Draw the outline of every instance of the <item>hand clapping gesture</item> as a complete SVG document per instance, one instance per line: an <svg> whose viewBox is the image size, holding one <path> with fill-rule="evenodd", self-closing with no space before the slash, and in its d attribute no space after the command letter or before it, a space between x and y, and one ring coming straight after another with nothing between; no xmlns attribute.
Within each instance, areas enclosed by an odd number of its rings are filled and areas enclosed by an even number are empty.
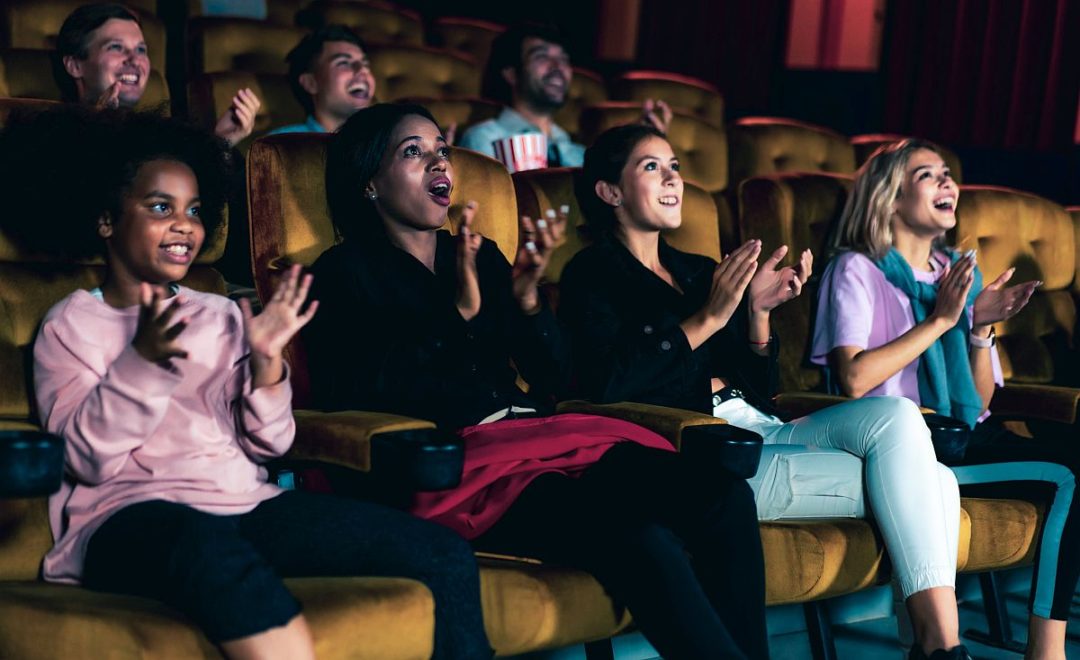
<svg viewBox="0 0 1080 660"><path fill-rule="evenodd" d="M931 317L943 321L949 329L957 323L966 306L967 298L974 280L975 259L973 255L966 254L955 262L946 267L946 271L939 281L937 299Z"/></svg>
<svg viewBox="0 0 1080 660"><path fill-rule="evenodd" d="M238 91L232 100L230 106L219 119L214 129L214 134L228 142L229 146L234 146L252 133L257 113L262 104L259 99L248 87Z"/></svg>
<svg viewBox="0 0 1080 660"><path fill-rule="evenodd" d="M483 240L482 235L473 232L471 226L478 204L474 201L469 201L463 210L461 222L457 238L458 251L457 256L458 292L456 305L459 312L466 321L471 320L480 312L481 298L476 260L477 253Z"/></svg>
<svg viewBox="0 0 1080 660"><path fill-rule="evenodd" d="M749 286L751 312L755 313L770 312L778 306L795 298L800 294L812 271L813 257L809 249L803 251L798 264L794 267L776 268L788 251L786 244L775 250L753 277Z"/></svg>
<svg viewBox="0 0 1080 660"><path fill-rule="evenodd" d="M168 303L162 306L163 297L157 288L145 282L140 285L140 308L136 332L132 341L132 345L139 355L145 359L167 369L172 369L171 359L185 359L189 353L178 344L177 339L187 326L187 319L180 319L175 323L171 323L184 299L180 294Z"/></svg>
<svg viewBox="0 0 1080 660"><path fill-rule="evenodd" d="M655 128L666 135L670 126L673 116L673 112L669 106L665 101L658 99L647 99L642 106L642 112L641 123Z"/></svg>
<svg viewBox="0 0 1080 660"><path fill-rule="evenodd" d="M973 326L987 326L1010 318L1020 311L1027 304L1036 288L1042 285L1041 281L1030 281L1007 288L1003 288L1015 272L1015 268L1010 268L980 292L974 303Z"/></svg>
<svg viewBox="0 0 1080 660"><path fill-rule="evenodd" d="M292 337L311 320L317 310L318 302L313 300L301 314L313 277L309 274L300 277L301 266L297 264L290 268L258 315L254 315L249 302L245 298L239 301L243 317L245 336L250 347L254 388L275 384L283 378L282 350Z"/></svg>
<svg viewBox="0 0 1080 660"><path fill-rule="evenodd" d="M737 308L757 269L757 259L761 249L761 241L751 239L735 250L718 264L713 274L713 279L709 297L701 311L714 325L715 331L725 326Z"/></svg>
<svg viewBox="0 0 1080 660"><path fill-rule="evenodd" d="M520 237L519 246L512 270L513 293L523 311L527 314L537 313L540 308L538 285L551 255L556 247L561 244L564 236L569 210L568 206L562 205L557 213L552 208L547 211L544 218L537 219L535 223L527 216L520 216Z"/></svg>

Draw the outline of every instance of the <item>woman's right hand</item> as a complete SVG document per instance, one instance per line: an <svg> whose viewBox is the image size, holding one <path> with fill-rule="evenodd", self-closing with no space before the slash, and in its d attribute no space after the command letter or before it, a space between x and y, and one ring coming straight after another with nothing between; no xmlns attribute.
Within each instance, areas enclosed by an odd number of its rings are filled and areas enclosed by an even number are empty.
<svg viewBox="0 0 1080 660"><path fill-rule="evenodd" d="M947 329L953 327L958 321L966 307L968 295L974 281L975 260L973 256L965 255L948 267L938 284L938 292L935 307L930 318L941 322Z"/></svg>
<svg viewBox="0 0 1080 660"><path fill-rule="evenodd" d="M714 272L710 295L700 312L718 331L726 325L742 300L743 296L757 269L757 259L761 251L761 240L749 240L734 251L719 263Z"/></svg>
<svg viewBox="0 0 1080 660"><path fill-rule="evenodd" d="M480 312L481 296L476 261L476 256L483 239L482 235L472 232L471 224L479 204L474 201L469 201L463 210L461 223L457 237L458 244L457 257L458 291L456 306L462 317L468 322Z"/></svg>
<svg viewBox="0 0 1080 660"><path fill-rule="evenodd" d="M187 327L187 319L181 319L174 324L171 323L183 299L179 294L165 306L160 305L162 298L157 289L145 282L140 285L140 310L136 332L132 341L132 345L138 354L147 360L165 368L169 368L169 361L173 358L186 359L189 353L180 347L176 340Z"/></svg>

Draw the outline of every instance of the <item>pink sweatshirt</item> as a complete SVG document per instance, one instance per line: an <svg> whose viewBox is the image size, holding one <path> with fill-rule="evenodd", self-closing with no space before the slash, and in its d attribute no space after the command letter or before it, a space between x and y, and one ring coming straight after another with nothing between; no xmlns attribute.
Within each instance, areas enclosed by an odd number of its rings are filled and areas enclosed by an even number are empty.
<svg viewBox="0 0 1080 660"><path fill-rule="evenodd" d="M227 298L181 288L186 299L176 318L187 317L190 323L178 340L190 357L174 360L171 372L144 359L131 346L138 320L139 307L115 309L86 291L76 291L54 306L47 314L34 345L35 388L40 416L48 431L64 436L66 477L60 491L49 499L50 519L55 544L44 560L45 580L77 584L80 579L87 542L97 528L114 512L133 503L156 499L182 503L213 514L241 514L282 491L267 481L267 471L258 464L285 453L294 437L289 380L253 391L240 309Z"/></svg>

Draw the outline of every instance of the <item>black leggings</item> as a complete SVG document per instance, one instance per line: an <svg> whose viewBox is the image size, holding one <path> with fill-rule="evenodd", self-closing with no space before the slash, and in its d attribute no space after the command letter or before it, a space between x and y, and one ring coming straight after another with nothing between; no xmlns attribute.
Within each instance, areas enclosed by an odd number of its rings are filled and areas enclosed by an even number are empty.
<svg viewBox="0 0 1080 660"><path fill-rule="evenodd" d="M193 619L213 642L229 641L287 624L301 609L278 576L373 576L414 578L432 591L435 603L435 658L469 660L492 657L481 616L478 569L470 545L450 530L382 506L320 494L290 491L264 502L247 514L224 516L204 513L185 505L156 500L129 505L110 517L91 538L84 562L83 585L91 589L142 596L163 601Z"/></svg>
<svg viewBox="0 0 1080 660"><path fill-rule="evenodd" d="M628 607L640 629L663 657L671 660L713 658L768 658L768 647L764 608L764 570L762 548L753 494L746 482L685 461L681 455L626 442L611 449L578 479L547 473L531 483L496 525L473 543L482 550L528 556L580 568L593 574L617 602Z"/></svg>
<svg viewBox="0 0 1080 660"><path fill-rule="evenodd" d="M962 464L972 465L1027 461L1035 461L1059 464L1072 471L1071 479L1067 476L1060 485L1043 481L1022 481L1023 475L1007 465L1002 465L1003 477L1015 479L1001 483L966 485L961 481L961 493L966 496L999 497L1031 497L1052 503L1058 497L1071 497L1071 501L1062 503L1069 507L1063 528L1046 529L1038 546L1036 560L1038 568L1029 601L1029 608L1038 615L1058 620L1068 620L1073 596L1080 578L1080 495L1068 492L1068 482L1073 483L1080 467L1080 453L1073 437L1077 431L1071 427L1034 427L1036 438L1026 438L1013 433L992 418L976 425ZM1046 544L1058 542L1057 559L1054 566L1044 566L1041 561ZM1044 609L1049 603L1049 613Z"/></svg>

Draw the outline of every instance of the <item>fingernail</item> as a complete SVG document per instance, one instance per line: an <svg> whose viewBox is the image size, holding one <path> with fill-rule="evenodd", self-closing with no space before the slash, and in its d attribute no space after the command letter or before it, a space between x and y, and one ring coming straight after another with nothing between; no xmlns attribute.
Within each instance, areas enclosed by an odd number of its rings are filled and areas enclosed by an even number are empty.
<svg viewBox="0 0 1080 660"><path fill-rule="evenodd" d="M538 219L536 223L536 227L541 230L546 229L547 227L547 223L548 222L543 219Z"/></svg>
<svg viewBox="0 0 1080 660"><path fill-rule="evenodd" d="M472 209L476 207L476 202L472 201L468 201L470 202L467 202L466 207Z"/></svg>
<svg viewBox="0 0 1080 660"><path fill-rule="evenodd" d="M568 215L570 210L570 209L569 205L565 205L565 204L560 206L560 212L564 215Z"/></svg>
<svg viewBox="0 0 1080 660"><path fill-rule="evenodd" d="M532 241L527 241L524 246L527 251L530 252L536 252L537 250L535 243Z"/></svg>
<svg viewBox="0 0 1080 660"><path fill-rule="evenodd" d="M556 216L556 211L553 209L549 209L545 212L545 216L549 219L555 220Z"/></svg>

